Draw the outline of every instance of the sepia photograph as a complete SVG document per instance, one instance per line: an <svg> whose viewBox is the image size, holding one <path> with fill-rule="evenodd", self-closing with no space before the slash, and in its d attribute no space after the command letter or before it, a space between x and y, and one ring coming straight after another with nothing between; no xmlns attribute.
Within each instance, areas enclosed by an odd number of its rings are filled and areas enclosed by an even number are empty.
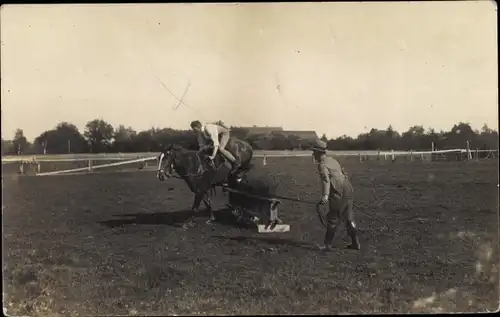
<svg viewBox="0 0 500 317"><path fill-rule="evenodd" d="M10 316L119 316L409 314L494 313L500 311L498 77L497 3L486 1L331 2L44 4L5 4L0 7L3 315Z"/></svg>

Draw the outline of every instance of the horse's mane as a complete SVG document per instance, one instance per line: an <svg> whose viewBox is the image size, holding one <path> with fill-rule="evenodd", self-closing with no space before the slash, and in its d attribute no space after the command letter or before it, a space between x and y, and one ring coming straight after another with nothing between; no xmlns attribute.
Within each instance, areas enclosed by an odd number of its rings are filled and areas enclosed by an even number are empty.
<svg viewBox="0 0 500 317"><path fill-rule="evenodd" d="M165 148L165 151L173 151L183 153L187 153L198 152L195 150L191 149L181 146L183 145L172 143Z"/></svg>

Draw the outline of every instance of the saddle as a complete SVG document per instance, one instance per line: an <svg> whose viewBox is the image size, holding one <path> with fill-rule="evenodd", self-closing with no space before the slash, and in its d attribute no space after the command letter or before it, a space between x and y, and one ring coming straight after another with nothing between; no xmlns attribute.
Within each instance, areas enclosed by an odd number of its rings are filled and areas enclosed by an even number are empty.
<svg viewBox="0 0 500 317"><path fill-rule="evenodd" d="M217 153L213 161L209 159L210 153L211 155L212 148L209 148L204 150L199 153L202 165L206 168L208 169L212 169L219 170L228 163L227 159L219 152Z"/></svg>

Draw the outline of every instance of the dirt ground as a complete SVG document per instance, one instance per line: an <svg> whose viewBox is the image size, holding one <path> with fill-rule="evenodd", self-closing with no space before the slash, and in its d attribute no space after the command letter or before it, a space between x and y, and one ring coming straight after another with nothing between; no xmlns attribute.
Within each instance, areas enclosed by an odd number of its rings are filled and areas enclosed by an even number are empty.
<svg viewBox="0 0 500 317"><path fill-rule="evenodd" d="M61 315L216 314L316 314L394 312L469 312L497 310L499 305L498 254L498 162L493 160L445 163L372 161L363 163L354 160L342 162L355 188L356 216L362 247L360 251L344 249L348 239L343 229L336 239L336 249L327 253L318 252L315 245L322 241L324 231L312 206L284 201L281 207L281 218L292 227L290 233L262 234L224 222L207 225L203 214L198 219L196 228L183 229L178 223L192 203L192 196L183 182L174 179L163 182L156 181L154 172L108 173L43 177L3 175L3 242L4 306L8 315L53 316ZM257 163L253 175L270 175L279 183L278 194L313 201L320 199L318 176L310 158L272 158L265 167ZM214 209L222 209L227 198L220 191L214 199Z"/></svg>

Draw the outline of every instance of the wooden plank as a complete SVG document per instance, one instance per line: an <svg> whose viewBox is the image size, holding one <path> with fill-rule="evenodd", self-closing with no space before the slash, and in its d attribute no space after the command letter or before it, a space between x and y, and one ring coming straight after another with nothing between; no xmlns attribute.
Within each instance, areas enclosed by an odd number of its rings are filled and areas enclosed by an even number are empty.
<svg viewBox="0 0 500 317"><path fill-rule="evenodd" d="M282 224L277 224L272 230L270 225L267 229L265 225L258 225L258 233L280 233L289 232L290 230L290 225Z"/></svg>

